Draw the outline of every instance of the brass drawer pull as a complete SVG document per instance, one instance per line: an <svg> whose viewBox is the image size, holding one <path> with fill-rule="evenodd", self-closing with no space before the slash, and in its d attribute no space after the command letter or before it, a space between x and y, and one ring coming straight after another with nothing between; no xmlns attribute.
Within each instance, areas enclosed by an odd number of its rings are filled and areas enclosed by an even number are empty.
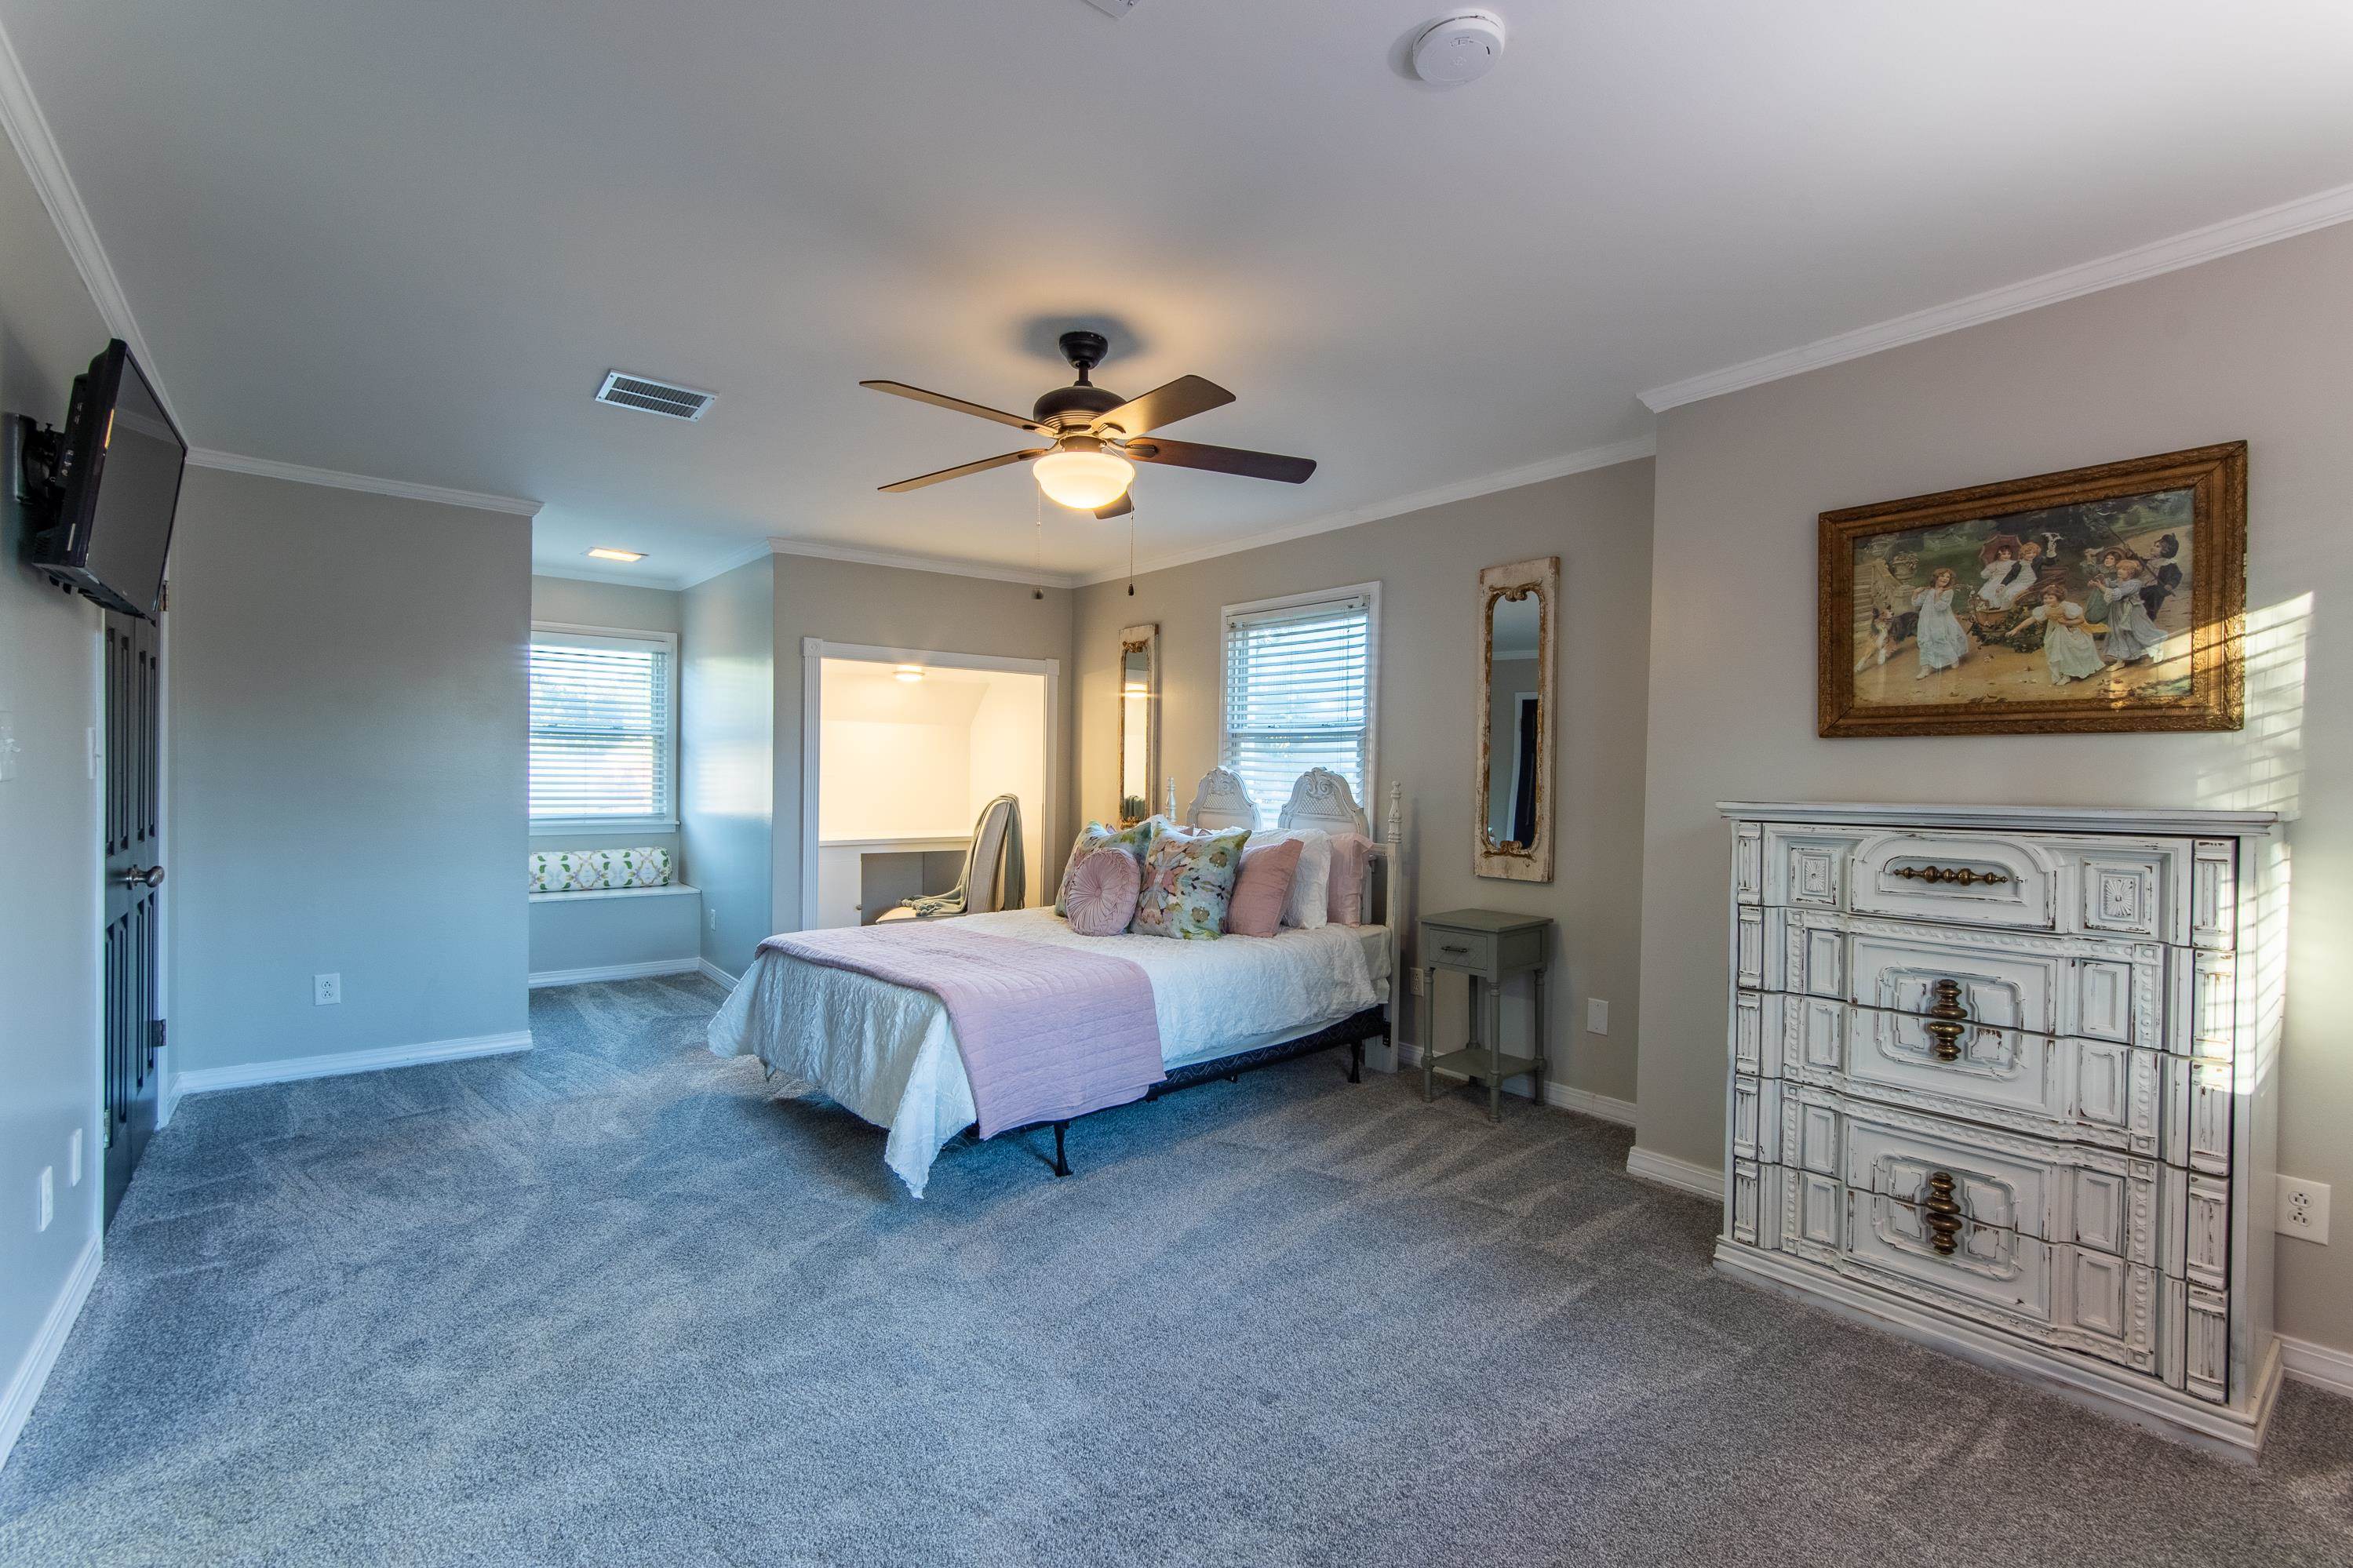
<svg viewBox="0 0 2353 1568"><path fill-rule="evenodd" d="M1925 1182L1920 1206L1930 1247L1940 1256L1949 1256L1957 1250L1964 1222L1964 1210L1956 1198L1956 1181L1951 1173L1940 1170L1931 1173Z"/></svg>
<svg viewBox="0 0 2353 1568"><path fill-rule="evenodd" d="M1932 1005L1926 1010L1924 1029L1932 1038L1932 1052L1937 1061L1947 1063L1957 1061L1961 1057L1960 1040L1970 1015L1962 1002L1959 984L1949 977L1936 980L1932 990Z"/></svg>
<svg viewBox="0 0 2353 1568"><path fill-rule="evenodd" d="M1440 951L1447 953L1459 955L1467 954L1471 950L1468 946L1442 944Z"/></svg>
<svg viewBox="0 0 2353 1568"><path fill-rule="evenodd" d="M2012 879L2003 873L1978 871L1971 868L1907 867L1895 869L1894 874L1904 879L1922 880L1932 884L1949 883L1968 887L1981 883L1990 886L2003 884Z"/></svg>

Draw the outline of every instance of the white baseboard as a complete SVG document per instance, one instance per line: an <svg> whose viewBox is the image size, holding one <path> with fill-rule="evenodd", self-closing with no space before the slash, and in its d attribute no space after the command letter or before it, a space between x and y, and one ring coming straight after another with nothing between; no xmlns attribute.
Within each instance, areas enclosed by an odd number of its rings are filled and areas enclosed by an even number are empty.
<svg viewBox="0 0 2353 1568"><path fill-rule="evenodd" d="M418 1044L183 1071L175 1077L175 1097L332 1076L338 1076L530 1050L533 1045L531 1032L525 1030L494 1035L455 1038Z"/></svg>
<svg viewBox="0 0 2353 1568"><path fill-rule="evenodd" d="M1546 1081L1546 1103L1620 1125L1636 1126L1635 1102L1615 1099L1556 1080ZM1397 1043L1398 1069L1419 1068L1421 1058L1419 1047L1410 1042ZM1437 1076L1459 1080L1466 1075L1442 1071ZM1513 1093L1507 1085L1506 1097Z"/></svg>
<svg viewBox="0 0 2353 1568"><path fill-rule="evenodd" d="M532 989L697 973L701 968L701 960L690 957L567 970L531 973L527 979Z"/></svg>
<svg viewBox="0 0 2353 1568"><path fill-rule="evenodd" d="M702 974L716 983L732 990L739 982L739 977L730 973L706 959L697 959L696 968Z"/></svg>
<svg viewBox="0 0 2353 1568"><path fill-rule="evenodd" d="M39 1331L0 1401L0 1465L4 1465L36 1405L47 1378L94 1284L102 1257L102 1236L90 1236L70 1275L52 1304Z"/></svg>
<svg viewBox="0 0 2353 1568"><path fill-rule="evenodd" d="M2353 1353L2286 1335L2278 1336L2285 1374L2295 1381L2353 1398Z"/></svg>
<svg viewBox="0 0 2353 1568"><path fill-rule="evenodd" d="M1725 1193L1723 1171L1667 1155L1638 1146L1630 1151L1626 1165L1629 1175L1701 1196L1721 1201Z"/></svg>

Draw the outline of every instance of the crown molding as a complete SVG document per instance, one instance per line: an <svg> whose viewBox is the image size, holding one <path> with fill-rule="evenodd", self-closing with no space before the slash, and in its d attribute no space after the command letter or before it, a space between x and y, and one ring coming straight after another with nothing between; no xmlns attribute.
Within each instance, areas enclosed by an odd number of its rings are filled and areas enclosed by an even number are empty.
<svg viewBox="0 0 2353 1568"><path fill-rule="evenodd" d="M1798 374L2219 258L2353 219L2353 185L2344 185L2014 283L1640 393L1641 401L1654 413Z"/></svg>
<svg viewBox="0 0 2353 1568"><path fill-rule="evenodd" d="M768 550L776 553L1054 588L1069 589L1077 586L1082 580L1069 574L1022 569L1018 567L900 552L867 550L790 538L772 537L766 542Z"/></svg>
<svg viewBox="0 0 2353 1568"><path fill-rule="evenodd" d="M119 279L100 242L94 224L68 168L53 132L38 104L10 37L0 27L0 125L15 146L31 183L50 216L109 332L128 344L153 390L182 431L188 424L169 394L152 351L137 323Z"/></svg>
<svg viewBox="0 0 2353 1568"><path fill-rule="evenodd" d="M343 472L203 448L192 448L186 459L191 466L420 501L480 510L530 518L536 516L543 503L530 500Z"/></svg>
<svg viewBox="0 0 2353 1568"><path fill-rule="evenodd" d="M1288 525L1249 536L1139 561L1134 570L1102 571L1081 575L1076 582L1082 586L1124 581L1131 577L1283 542L1575 474L1652 457L1655 452L1655 437L1646 435L1577 451Z"/></svg>

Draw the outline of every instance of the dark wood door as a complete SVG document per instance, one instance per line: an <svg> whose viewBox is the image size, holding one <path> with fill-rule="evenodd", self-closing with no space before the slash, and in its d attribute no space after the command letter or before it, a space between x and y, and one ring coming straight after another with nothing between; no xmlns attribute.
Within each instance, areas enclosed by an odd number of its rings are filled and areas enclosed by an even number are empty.
<svg viewBox="0 0 2353 1568"><path fill-rule="evenodd" d="M160 673L157 626L151 621L108 612L104 618L103 826L104 830L103 958L104 1217L110 1225L155 1124L164 1024L159 1016L158 969L164 872L160 860Z"/></svg>

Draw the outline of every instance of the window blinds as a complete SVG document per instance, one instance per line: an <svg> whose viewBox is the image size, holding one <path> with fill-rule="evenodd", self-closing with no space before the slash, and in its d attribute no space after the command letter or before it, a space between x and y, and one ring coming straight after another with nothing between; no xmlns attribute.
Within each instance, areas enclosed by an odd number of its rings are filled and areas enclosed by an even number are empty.
<svg viewBox="0 0 2353 1568"><path fill-rule="evenodd" d="M1319 764L1345 777L1359 800L1365 799L1372 721L1370 675L1372 621L1370 595L1357 593L1278 607L1229 609L1225 617L1222 763L1241 778L1271 826L1302 773Z"/></svg>
<svg viewBox="0 0 2353 1568"><path fill-rule="evenodd" d="M530 726L529 792L532 818L638 824L674 818L670 644L651 639L540 631L533 634L530 658L529 702Z"/></svg>

